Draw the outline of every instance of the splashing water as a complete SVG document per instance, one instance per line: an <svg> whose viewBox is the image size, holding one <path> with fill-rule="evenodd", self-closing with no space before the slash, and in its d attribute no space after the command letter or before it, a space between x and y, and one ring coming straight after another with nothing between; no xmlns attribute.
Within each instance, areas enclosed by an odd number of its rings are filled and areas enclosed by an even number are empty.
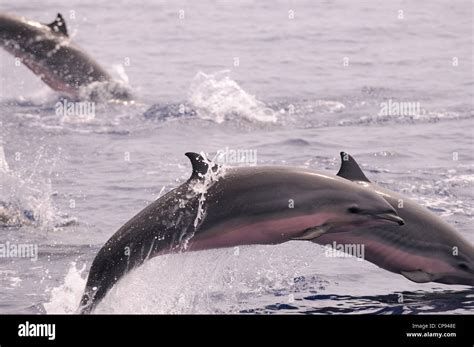
<svg viewBox="0 0 474 347"><path fill-rule="evenodd" d="M8 172L9 171L9 167L5 157L5 155L4 151L3 146L0 146L0 173L2 173L3 174Z"/></svg>
<svg viewBox="0 0 474 347"><path fill-rule="evenodd" d="M202 181L197 181L192 184L191 188L193 192L199 195L199 201L198 210L194 224L194 229L196 230L205 217L206 213L204 206L206 199L206 194L209 188L222 177L223 177L225 173L225 169L221 166L216 166L212 161L208 159L205 153L201 152L200 154L207 164L209 168L207 172L204 176Z"/></svg>
<svg viewBox="0 0 474 347"><path fill-rule="evenodd" d="M179 205L183 207L192 199L197 198L198 204L196 216L195 216L191 232L181 235L184 239L181 247L184 252L188 247L189 241L194 235L197 230L206 217L206 196L209 188L225 174L225 169L221 166L217 165L209 159L205 153L201 152L200 154L209 168L201 180L194 180L189 186L190 191L187 194L185 199L181 199ZM182 229L187 231L187 228Z"/></svg>
<svg viewBox="0 0 474 347"><path fill-rule="evenodd" d="M5 157L3 146L0 146L0 177L2 184L2 188L0 191L0 227L12 227L33 226L42 228L66 226L75 223L76 219L63 215L53 206L52 199L52 189L51 180L47 179L39 182L35 181L35 172L28 175L17 172L10 169ZM37 163L42 158L41 154L37 157Z"/></svg>
<svg viewBox="0 0 474 347"><path fill-rule="evenodd" d="M81 296L86 283L86 279L82 275L86 267L78 268L75 262L72 262L62 284L56 287L50 289L50 301L44 304L44 308L48 314L60 314L75 313L80 302Z"/></svg>
<svg viewBox="0 0 474 347"><path fill-rule="evenodd" d="M229 71L225 70L217 73L208 75L202 72L198 72L191 83L188 100L197 113L200 118L212 120L218 123L223 123L226 119L239 118L243 118L249 121L266 122L271 122L273 123L277 121L277 113L260 101L254 96L247 93L233 80L228 75Z"/></svg>
<svg viewBox="0 0 474 347"><path fill-rule="evenodd" d="M288 249L288 245L281 245L276 248L271 246L259 246L239 247L206 251L166 255L155 258L130 273L118 282L96 309L95 313L158 313L162 314L205 313L239 313L243 307L250 308L258 307L263 302L274 303L275 297L282 297L282 301L287 301L289 292L297 290L295 280L311 268L305 255L288 256L281 250ZM316 278L313 285L319 288L323 279ZM304 248L314 250L314 246Z"/></svg>
<svg viewBox="0 0 474 347"><path fill-rule="evenodd" d="M123 64L113 64L112 67L113 70L116 74L119 79L124 83L128 85L129 83L129 78L125 70L125 68Z"/></svg>
<svg viewBox="0 0 474 347"><path fill-rule="evenodd" d="M103 103L111 101L130 100L132 99L131 89L127 83L120 81L110 81L98 82L98 81L90 84L81 88L79 94L79 100L90 100L98 102Z"/></svg>

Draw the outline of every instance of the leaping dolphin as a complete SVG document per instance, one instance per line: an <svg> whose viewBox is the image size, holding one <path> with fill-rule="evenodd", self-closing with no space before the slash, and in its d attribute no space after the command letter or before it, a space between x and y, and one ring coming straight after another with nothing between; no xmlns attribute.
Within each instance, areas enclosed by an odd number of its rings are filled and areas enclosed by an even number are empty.
<svg viewBox="0 0 474 347"><path fill-rule="evenodd" d="M345 232L374 225L394 225L395 229L404 222L385 200L377 194L343 178L301 168L270 166L227 168L218 167L196 153L185 153L193 165L193 172L189 180L149 205L119 229L99 251L92 264L79 310L82 314L90 312L122 276L151 257L163 254L184 251L193 251L253 244L277 244L292 240L312 240L324 234Z"/></svg>
<svg viewBox="0 0 474 347"><path fill-rule="evenodd" d="M101 84L112 97L120 99L130 99L130 94L127 88L112 79L110 75L96 62L71 41L67 29L65 20L60 13L51 24L44 24L8 14L0 13L0 45L7 51L20 59L22 63L37 75L49 86L54 90L75 98L80 97L80 91L82 87L88 86L94 83Z"/></svg>
<svg viewBox="0 0 474 347"><path fill-rule="evenodd" d="M335 242L341 244L361 244L365 246L365 259L389 271L402 275L408 279L417 283L434 282L449 284L457 284L474 286L474 247L458 233L455 229L433 213L408 198L370 182L354 159L347 153L341 152L342 163L337 175L357 183L368 190L376 192L388 202L405 222L403 228L393 227L387 224L357 229L345 234L326 234L313 241L319 244L331 244Z"/></svg>

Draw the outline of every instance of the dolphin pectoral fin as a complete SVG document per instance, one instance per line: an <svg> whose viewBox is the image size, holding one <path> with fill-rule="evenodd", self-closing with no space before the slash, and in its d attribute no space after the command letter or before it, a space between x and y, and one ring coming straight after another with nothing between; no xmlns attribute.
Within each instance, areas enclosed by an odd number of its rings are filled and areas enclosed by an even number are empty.
<svg viewBox="0 0 474 347"><path fill-rule="evenodd" d="M328 231L331 227L331 226L327 224L323 224L323 225L312 228L309 228L304 230L302 235L298 237L294 237L290 239L292 240L312 240L319 237L320 236Z"/></svg>
<svg viewBox="0 0 474 347"><path fill-rule="evenodd" d="M414 282L419 283L425 283L430 282L434 279L433 278L432 274L425 272L421 270L418 270L414 271L401 271L401 274L406 278Z"/></svg>
<svg viewBox="0 0 474 347"><path fill-rule="evenodd" d="M62 35L68 36L67 28L64 19L60 13L58 13L57 16L53 22L49 24L47 24L51 29L54 32L59 33L57 32L64 34Z"/></svg>

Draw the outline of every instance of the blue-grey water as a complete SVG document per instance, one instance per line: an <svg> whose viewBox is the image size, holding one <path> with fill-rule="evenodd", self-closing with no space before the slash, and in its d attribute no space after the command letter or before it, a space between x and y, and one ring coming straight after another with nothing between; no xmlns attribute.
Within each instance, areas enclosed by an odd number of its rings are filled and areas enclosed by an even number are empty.
<svg viewBox="0 0 474 347"><path fill-rule="evenodd" d="M37 244L38 261L21 258L0 258L0 313L43 313L74 312L84 288L88 267L100 247L121 225L158 196L182 183L191 173L185 151L215 153L220 150L249 150L257 152L258 164L300 166L337 173L340 150L354 154L371 180L409 197L435 212L473 243L474 193L472 3L466 0L394 1L157 1L43 1L18 0L0 3L0 10L50 23L58 11L64 15L72 38L112 74L128 84L136 97L133 103L96 103L94 114L56 114L59 97L5 51L0 50L0 136L5 158L2 164L2 199L28 213L19 224L0 228L0 243ZM472 287L435 284L416 284L362 260L326 257L321 247L311 243L291 242L276 246L253 246L157 257L124 278L98 307L97 313L212 313L216 312L301 313L474 313ZM416 112L382 112L387 103L416 103Z"/></svg>

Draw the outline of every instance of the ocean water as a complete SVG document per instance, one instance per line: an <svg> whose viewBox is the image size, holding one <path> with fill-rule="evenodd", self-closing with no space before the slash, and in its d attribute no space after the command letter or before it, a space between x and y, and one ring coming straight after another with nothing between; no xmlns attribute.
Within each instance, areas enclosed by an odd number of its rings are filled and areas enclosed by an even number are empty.
<svg viewBox="0 0 474 347"><path fill-rule="evenodd" d="M102 245L121 225L160 195L188 179L191 168L184 152L256 151L258 164L299 166L336 173L339 167L339 152L343 150L355 156L371 180L413 199L442 217L473 243L474 200L472 5L470 1L324 1L103 1L18 1L0 3L0 10L50 23L58 11L64 15L72 39L118 79L129 85L135 97L132 103L100 102L92 115L67 115L55 113L59 96L5 51L0 50L0 90L2 209L15 208L27 212L12 225L0 227L0 241L38 245L38 260L6 258L0 260L0 313L73 313L77 307L91 262ZM395 314L428 313L474 313L472 287L414 283L356 258L328 258L321 247L311 243L291 242L276 246L255 246L155 257L120 281L96 310L102 313L365 313ZM384 112L385 105L415 104L414 112Z"/></svg>

